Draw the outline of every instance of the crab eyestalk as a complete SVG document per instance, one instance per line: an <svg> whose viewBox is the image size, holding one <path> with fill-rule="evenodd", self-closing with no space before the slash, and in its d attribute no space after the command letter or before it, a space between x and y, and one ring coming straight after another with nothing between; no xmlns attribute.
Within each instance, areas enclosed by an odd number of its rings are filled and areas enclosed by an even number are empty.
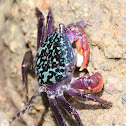
<svg viewBox="0 0 126 126"><path fill-rule="evenodd" d="M79 89L90 90L95 93L96 93L102 90L103 86L103 78L101 74L97 72L91 76L88 75L88 74L78 79L71 83L71 87L73 87Z"/></svg>
<svg viewBox="0 0 126 126"><path fill-rule="evenodd" d="M64 24L60 23L62 24L59 24L59 31L60 33L64 33L65 32L65 28Z"/></svg>

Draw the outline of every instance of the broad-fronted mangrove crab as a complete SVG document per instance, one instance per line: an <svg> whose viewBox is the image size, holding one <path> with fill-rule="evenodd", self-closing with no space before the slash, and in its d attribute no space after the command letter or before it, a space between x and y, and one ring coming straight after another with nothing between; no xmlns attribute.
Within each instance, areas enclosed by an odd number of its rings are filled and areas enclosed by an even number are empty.
<svg viewBox="0 0 126 126"><path fill-rule="evenodd" d="M106 106L110 106L113 104L112 103L102 99L98 97L91 94L81 94L77 89L90 90L95 93L99 92L102 89L103 85L103 78L101 74L97 72L92 75L87 74L79 78L75 79L75 77L73 80L73 73L75 69L76 65L76 58L72 47L72 43L75 42L78 52L83 55L83 62L81 66L80 71L84 69L86 64L88 60L89 52L89 47L88 43L87 38L83 29L83 26L89 24L88 22L83 22L83 21L73 24L71 24L65 27L64 24L59 24L59 29L54 29L56 30L52 31L52 19L53 21L52 12L50 8L49 11L47 18L46 33L46 35L44 35L44 17L41 11L37 8L36 9L36 13L38 20L38 24L37 47L37 53L35 57L33 55L31 50L26 52L22 63L22 70L23 82L26 90L27 85L26 84L27 78L26 80L27 71L26 73L27 65L28 64L30 64L33 68L34 66L36 77L37 75L38 82L40 86L38 90L33 96L30 100L25 109L21 111L15 116L12 118L10 122L14 121L15 120L29 110L37 96L42 92L46 92L49 100L50 106L58 122L59 126L66 126L66 124L62 116L58 106L57 103L57 100L62 107L72 115L74 116L79 126L83 126L83 125L78 114L74 108L70 105L63 95L63 92L67 92L69 95L77 97L82 99L89 100L103 104ZM45 36L45 41L44 39Z"/></svg>

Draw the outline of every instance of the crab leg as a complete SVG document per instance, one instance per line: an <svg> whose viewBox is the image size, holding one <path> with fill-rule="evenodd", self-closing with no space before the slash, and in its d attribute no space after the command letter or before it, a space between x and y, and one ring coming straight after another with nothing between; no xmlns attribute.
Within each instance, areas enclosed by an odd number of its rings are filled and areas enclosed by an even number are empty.
<svg viewBox="0 0 126 126"><path fill-rule="evenodd" d="M37 51L38 49L41 45L43 43L44 35L44 17L41 11L37 8L34 10L36 11L36 15L38 19L38 27L37 40Z"/></svg>
<svg viewBox="0 0 126 126"><path fill-rule="evenodd" d="M64 121L60 111L58 107L55 99L53 98L49 98L50 106L58 122L59 126L66 126L65 121Z"/></svg>
<svg viewBox="0 0 126 126"><path fill-rule="evenodd" d="M52 20L53 20L51 8L49 8L49 12L47 18L46 33L46 38L52 31Z"/></svg>
<svg viewBox="0 0 126 126"><path fill-rule="evenodd" d="M81 25L79 26L83 27L87 25L91 25L89 26L93 25L89 22L85 21L80 21L78 22L69 24L67 27L69 26L76 25Z"/></svg>
<svg viewBox="0 0 126 126"><path fill-rule="evenodd" d="M27 67L29 64L32 68L33 64L33 62L34 58L31 50L29 51L27 51L24 56L22 63L22 76L23 82L25 89L27 95Z"/></svg>
<svg viewBox="0 0 126 126"><path fill-rule="evenodd" d="M65 96L59 96L57 97L60 104L72 115L74 115L74 116L77 121L79 126L83 126L83 125L78 114L74 108L68 103L64 97Z"/></svg>
<svg viewBox="0 0 126 126"><path fill-rule="evenodd" d="M89 53L89 47L88 43L87 38L84 31L82 27L83 22L77 22L79 23L69 25L66 27L65 32L69 39L72 44L75 40L75 43L79 53L83 55L83 62L81 66L80 71L82 71L86 65L87 61L88 61ZM86 25L85 23L84 25Z"/></svg>
<svg viewBox="0 0 126 126"><path fill-rule="evenodd" d="M98 102L105 105L106 106L111 106L112 104L112 103L102 99L98 97L91 94L82 94L74 89L70 88L67 92L69 95L78 97L86 100L90 100L96 102Z"/></svg>
<svg viewBox="0 0 126 126"><path fill-rule="evenodd" d="M96 93L100 91L101 91L101 90L103 87L103 78L101 74L97 72L91 76L88 75L90 74L85 75L80 78L75 80L70 84L72 88L73 87L79 89L91 90L92 92Z"/></svg>
<svg viewBox="0 0 126 126"><path fill-rule="evenodd" d="M10 121L10 124L12 122L21 116L29 110L29 109L33 104L38 95L42 92L44 92L45 88L42 86L40 86L40 88L38 90L30 100L25 109L21 111L18 113L17 114L17 115L13 117Z"/></svg>

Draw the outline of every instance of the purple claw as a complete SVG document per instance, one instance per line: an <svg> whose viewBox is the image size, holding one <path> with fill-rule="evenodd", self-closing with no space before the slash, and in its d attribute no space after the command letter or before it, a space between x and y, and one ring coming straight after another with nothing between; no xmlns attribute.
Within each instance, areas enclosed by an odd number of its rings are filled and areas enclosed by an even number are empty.
<svg viewBox="0 0 126 126"><path fill-rule="evenodd" d="M71 43L75 42L78 52L82 55L83 55L83 62L81 66L80 71L82 71L85 67L88 60L89 54L89 46L86 35L84 31L84 30L81 25L73 24L69 25L65 28L65 33L69 39ZM82 22L81 23L82 25Z"/></svg>
<svg viewBox="0 0 126 126"><path fill-rule="evenodd" d="M91 76L87 75L85 75L78 79L73 81L70 85L72 85L70 86L78 89L90 90L95 93L99 92L99 90L100 92L103 87L103 78L101 74L97 72Z"/></svg>

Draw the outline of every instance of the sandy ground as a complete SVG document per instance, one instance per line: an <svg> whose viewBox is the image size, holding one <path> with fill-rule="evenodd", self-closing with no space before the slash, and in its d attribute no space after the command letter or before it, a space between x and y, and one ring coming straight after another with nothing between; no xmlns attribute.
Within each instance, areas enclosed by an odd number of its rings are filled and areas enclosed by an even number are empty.
<svg viewBox="0 0 126 126"><path fill-rule="evenodd" d="M126 126L126 0L108 0L104 2L103 0L49 0L18 0L20 1L1 0L0 3L0 47L0 70L1 74L0 79L0 126L9 126L8 120L14 115L25 107L26 103L25 93L22 82L21 67L22 60L25 52L31 48L35 55L36 51L37 21L37 19L35 16L35 7L40 8L46 18L48 12L48 6L50 5L52 9L54 19L53 24L54 28L58 27L58 23L63 23L66 25L80 21L87 21L93 25L84 27L89 43L90 47L90 54L89 61L84 71L82 72L75 71L77 76L81 76L85 74L85 71L89 73L99 72L103 75L104 81L104 89L101 93L97 94L102 98L112 102L113 106L109 109L105 109L104 107L97 103L86 101L79 101L76 99L65 95L68 100L76 109L82 121L85 126ZM54 126L58 125L49 107L47 99L45 94L42 94L43 100L39 96L37 99L33 107L24 115L16 121L11 124L11 126ZM38 84L36 79L30 73L28 76L29 98L31 97L38 88ZM71 116L62 109L61 110L67 124L68 125L73 126L77 125L75 120Z"/></svg>

